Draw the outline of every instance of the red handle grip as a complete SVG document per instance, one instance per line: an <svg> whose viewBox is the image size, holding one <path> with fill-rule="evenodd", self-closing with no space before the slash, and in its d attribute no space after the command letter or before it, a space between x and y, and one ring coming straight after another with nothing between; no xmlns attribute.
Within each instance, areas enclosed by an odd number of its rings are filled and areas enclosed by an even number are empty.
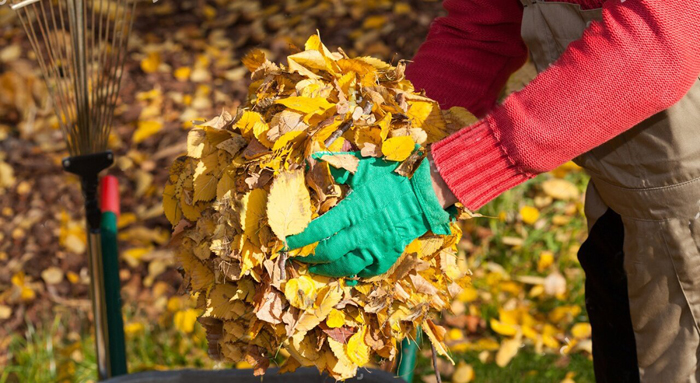
<svg viewBox="0 0 700 383"><path fill-rule="evenodd" d="M119 217L120 213L119 188L118 179L114 176L108 175L101 179L101 209L103 212L110 211Z"/></svg>

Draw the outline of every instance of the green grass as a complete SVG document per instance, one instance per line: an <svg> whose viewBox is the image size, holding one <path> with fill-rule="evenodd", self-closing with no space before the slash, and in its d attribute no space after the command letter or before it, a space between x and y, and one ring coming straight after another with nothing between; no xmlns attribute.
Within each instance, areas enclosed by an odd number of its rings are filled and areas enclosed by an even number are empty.
<svg viewBox="0 0 700 383"><path fill-rule="evenodd" d="M96 366L92 337L81 337L81 341L69 341L64 333L61 317L57 318L46 331L38 331L30 325L24 336L16 335L9 346L9 350L13 363L5 368L0 375L0 383L29 382L41 383L56 382L87 382L95 380ZM537 354L531 351L521 351L506 367L500 368L494 362L482 363L479 359L477 351L455 355L455 363L462 361L471 365L476 373L474 383L533 383L560 382L570 371L575 372L574 380L578 383L594 382L592 363L587 356L576 354L566 357L550 354ZM186 341L180 336L156 327L155 329L145 329L142 335L128 338L128 356L131 373L146 370L190 367L195 368L211 368L213 364L202 355L193 359L188 358L192 353L190 341ZM420 381L421 377L433 374L432 361L428 358L419 355L416 368L417 374L415 381ZM195 346L205 349L203 343Z"/></svg>
<svg viewBox="0 0 700 383"><path fill-rule="evenodd" d="M65 333L64 321L60 315L44 328L36 328L33 324L28 322L26 331L21 335L15 334L12 338L7 351L11 363L3 369L0 375L0 383L29 382L87 382L92 380L96 373L96 361L94 357L94 344L91 337L82 337L70 336Z"/></svg>
<svg viewBox="0 0 700 383"><path fill-rule="evenodd" d="M22 334L14 334L7 350L10 363L1 370L0 383L88 382L96 380L97 372L94 343L94 339L87 324L87 319L81 318L85 325L80 334L68 332L65 318L57 315L53 322L42 328L37 328L31 323L27 321L27 330ZM206 351L206 342L203 329L197 325L193 334L186 335L180 333L172 327L153 324L144 326L143 331L127 336L127 355L129 372L183 368L214 368L214 362L208 358ZM127 313L127 320L132 319L132 315Z"/></svg>
<svg viewBox="0 0 700 383"><path fill-rule="evenodd" d="M591 360L583 355L575 354L565 358L558 355L548 354L537 354L531 351L520 352L505 368L498 367L494 362L483 363L479 360L477 352L473 352L457 355L455 359L456 364L462 361L471 365L474 369L475 377L472 383L558 383L564 379L568 372L575 372L573 379L577 383L594 383L595 379ZM432 361L426 358L419 358L416 371L422 371L421 376L428 376L432 374Z"/></svg>

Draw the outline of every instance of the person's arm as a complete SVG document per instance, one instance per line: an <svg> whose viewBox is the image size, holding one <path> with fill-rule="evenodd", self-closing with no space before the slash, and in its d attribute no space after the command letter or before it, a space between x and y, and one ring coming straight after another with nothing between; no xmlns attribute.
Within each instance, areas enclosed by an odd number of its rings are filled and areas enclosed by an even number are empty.
<svg viewBox="0 0 700 383"><path fill-rule="evenodd" d="M407 78L412 81L416 89L425 89L427 96L438 101L443 108L458 106L464 107L477 116L483 116L495 105L498 96L510 75L525 63L527 56L527 51L520 32L523 12L522 5L516 0L444 0L443 6L449 12L446 17L437 18L431 25L427 39L421 46L406 71Z"/></svg>
<svg viewBox="0 0 700 383"><path fill-rule="evenodd" d="M602 22L593 22L581 39L571 44L559 60L538 76L521 91L513 94L480 121L433 145L432 154L440 175L454 194L468 208L474 211L505 191L540 173L547 171L607 141L680 100L697 80L700 73L700 2L681 0L611 0L605 3ZM468 91L456 90L456 96L471 97Z"/></svg>

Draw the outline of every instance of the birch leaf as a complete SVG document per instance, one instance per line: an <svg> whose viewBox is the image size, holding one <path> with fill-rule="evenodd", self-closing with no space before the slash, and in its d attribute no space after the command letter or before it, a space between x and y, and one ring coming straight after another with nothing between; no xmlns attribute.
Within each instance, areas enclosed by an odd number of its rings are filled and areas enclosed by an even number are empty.
<svg viewBox="0 0 700 383"><path fill-rule="evenodd" d="M276 101L276 103L305 114L318 113L324 112L334 106L334 105L328 102L325 98L317 97L313 98L305 97L289 97L287 98Z"/></svg>
<svg viewBox="0 0 700 383"><path fill-rule="evenodd" d="M415 143L411 137L407 136L400 136L387 139L382 146L382 152L387 160L400 162L408 158L415 148Z"/></svg>
<svg viewBox="0 0 700 383"><path fill-rule="evenodd" d="M367 327L363 325L362 329L349 338L346 348L347 354L350 360L359 367L361 367L369 363L370 357L370 350L369 346L365 343L364 339L366 335L367 331Z"/></svg>
<svg viewBox="0 0 700 383"><path fill-rule="evenodd" d="M163 194L163 209L165 214L167 218L173 226L177 224L182 218L182 212L180 208L178 199L176 195L175 188L176 186L173 184L169 184L165 186Z"/></svg>
<svg viewBox="0 0 700 383"><path fill-rule="evenodd" d="M311 213L310 196L304 181L304 173L301 169L296 171L279 174L273 181L270 192L267 209L267 213L269 224L273 232L279 239L284 240L287 236L300 233L307 227L311 220Z"/></svg>
<svg viewBox="0 0 700 383"><path fill-rule="evenodd" d="M259 233L262 219L264 219L266 214L267 194L264 189L255 189L245 195L242 201L243 208L240 213L241 219L241 226L243 229L245 234L255 245L260 246Z"/></svg>
<svg viewBox="0 0 700 383"><path fill-rule="evenodd" d="M211 200L216 196L218 181L217 177L211 174L205 174L199 176L194 182L194 202L201 201L207 201Z"/></svg>
<svg viewBox="0 0 700 383"><path fill-rule="evenodd" d="M426 320L423 324L423 331L428 335L429 339L435 348L437 353L448 358L453 365L455 363L450 356L444 343L444 338L446 331L443 327L436 325L430 320Z"/></svg>
<svg viewBox="0 0 700 383"><path fill-rule="evenodd" d="M334 154L330 155L325 155L321 157L321 160L326 162L338 169L344 169L354 174L358 168L360 159L354 155L348 154Z"/></svg>

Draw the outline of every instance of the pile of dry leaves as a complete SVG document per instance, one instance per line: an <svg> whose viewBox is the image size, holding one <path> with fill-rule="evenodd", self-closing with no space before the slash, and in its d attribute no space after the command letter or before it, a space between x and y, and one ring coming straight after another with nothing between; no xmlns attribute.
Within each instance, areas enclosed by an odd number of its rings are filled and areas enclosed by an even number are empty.
<svg viewBox="0 0 700 383"><path fill-rule="evenodd" d="M308 274L306 266L293 260L311 253L315 245L285 253L285 237L302 232L312 219L330 210L348 193L348 189L334 182L329 166L355 171L359 160L351 155L324 156L316 162L310 158L314 152L360 150L362 154L402 162L396 171L408 178L425 153L425 147L474 119L465 110L453 109L442 114L437 103L417 93L403 74L403 62L395 67L372 57L349 58L342 50L331 53L315 34L306 43L304 51L289 56L287 66L272 64L261 51L252 51L243 61L253 75L247 102L234 116L228 113L196 126L189 132L187 154L174 162L164 193L164 211L175 228L173 236L191 293L198 294L202 322L209 333L211 353L231 361L248 360L261 375L282 347L290 354L281 371L292 371L301 366L314 366L338 379L353 377L358 368L368 363L374 355L390 360L397 356L397 342L408 336L414 338L420 324L439 354L447 355L443 339L446 330L431 321L470 281L457 264L456 243L462 236L458 225L453 225L451 236L439 236L429 233L411 243L391 270L383 275L362 281L355 287L346 286L343 280Z"/></svg>

